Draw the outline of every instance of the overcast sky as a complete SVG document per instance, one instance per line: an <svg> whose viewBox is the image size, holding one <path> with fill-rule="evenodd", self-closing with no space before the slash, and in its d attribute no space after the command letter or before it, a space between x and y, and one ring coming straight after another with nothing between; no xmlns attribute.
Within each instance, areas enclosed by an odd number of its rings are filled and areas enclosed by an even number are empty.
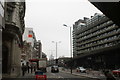
<svg viewBox="0 0 120 80"><path fill-rule="evenodd" d="M69 29L68 27L64 27L63 24L65 24L72 27L75 22L80 19L83 19L83 17L87 17L89 18L95 14L93 13L101 13L98 9L94 7L91 3L86 0L26 0L26 8L25 23L26 27L34 28L32 29L34 30L37 40L41 40L42 44L42 51L47 54L48 59L52 53L55 57L55 52L56 48L55 43L52 43L52 41L58 42L61 41L61 43L58 43L58 57L63 56L70 56L69 33Z"/></svg>

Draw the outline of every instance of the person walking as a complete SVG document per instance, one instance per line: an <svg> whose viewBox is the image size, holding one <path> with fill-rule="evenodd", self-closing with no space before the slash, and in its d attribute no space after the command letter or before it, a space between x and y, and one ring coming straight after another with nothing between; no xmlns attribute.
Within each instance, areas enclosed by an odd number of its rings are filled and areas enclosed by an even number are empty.
<svg viewBox="0 0 120 80"><path fill-rule="evenodd" d="M31 74L33 70L33 66L31 66Z"/></svg>
<svg viewBox="0 0 120 80"><path fill-rule="evenodd" d="M36 70L36 66L34 66L34 73Z"/></svg>
<svg viewBox="0 0 120 80"><path fill-rule="evenodd" d="M26 65L27 69L28 74L29 73L30 65L29 67L29 62L25 63L28 65Z"/></svg>
<svg viewBox="0 0 120 80"><path fill-rule="evenodd" d="M22 76L24 76L25 75L26 67L23 62L22 67Z"/></svg>
<svg viewBox="0 0 120 80"><path fill-rule="evenodd" d="M30 66L28 64L27 68L28 74L29 72Z"/></svg>

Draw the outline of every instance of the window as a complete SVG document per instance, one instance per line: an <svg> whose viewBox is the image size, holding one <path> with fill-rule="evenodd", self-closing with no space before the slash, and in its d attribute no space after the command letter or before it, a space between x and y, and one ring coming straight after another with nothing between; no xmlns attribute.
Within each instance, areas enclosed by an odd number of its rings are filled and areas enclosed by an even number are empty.
<svg viewBox="0 0 120 80"><path fill-rule="evenodd" d="M8 21L12 21L12 11L8 9L7 11L7 15L6 18Z"/></svg>

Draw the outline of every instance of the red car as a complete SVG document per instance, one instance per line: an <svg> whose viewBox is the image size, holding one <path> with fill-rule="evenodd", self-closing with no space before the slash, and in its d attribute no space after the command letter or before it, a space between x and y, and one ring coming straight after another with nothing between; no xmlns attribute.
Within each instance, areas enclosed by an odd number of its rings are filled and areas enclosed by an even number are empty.
<svg viewBox="0 0 120 80"><path fill-rule="evenodd" d="M36 71L35 74L35 79L38 80L47 80L47 79L46 75L43 75L43 72L39 71Z"/></svg>
<svg viewBox="0 0 120 80"><path fill-rule="evenodd" d="M120 69L116 69L118 70L114 70L112 71L113 75L118 76L116 77L120 77Z"/></svg>
<svg viewBox="0 0 120 80"><path fill-rule="evenodd" d="M47 80L46 77L46 75L36 75L36 80Z"/></svg>

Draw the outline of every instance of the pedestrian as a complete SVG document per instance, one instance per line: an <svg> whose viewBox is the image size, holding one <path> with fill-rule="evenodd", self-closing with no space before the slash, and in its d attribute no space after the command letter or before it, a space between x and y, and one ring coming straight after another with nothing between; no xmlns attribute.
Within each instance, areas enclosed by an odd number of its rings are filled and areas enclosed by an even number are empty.
<svg viewBox="0 0 120 80"><path fill-rule="evenodd" d="M36 70L36 66L34 66L34 73Z"/></svg>
<svg viewBox="0 0 120 80"><path fill-rule="evenodd" d="M26 75L25 74L26 68L23 62L22 67L22 76Z"/></svg>
<svg viewBox="0 0 120 80"><path fill-rule="evenodd" d="M27 69L28 74L29 73L30 65L29 67L29 62L26 63Z"/></svg>
<svg viewBox="0 0 120 80"><path fill-rule="evenodd" d="M28 74L29 72L30 66L28 64L27 68Z"/></svg>
<svg viewBox="0 0 120 80"><path fill-rule="evenodd" d="M31 66L31 74L33 70L33 66Z"/></svg>

